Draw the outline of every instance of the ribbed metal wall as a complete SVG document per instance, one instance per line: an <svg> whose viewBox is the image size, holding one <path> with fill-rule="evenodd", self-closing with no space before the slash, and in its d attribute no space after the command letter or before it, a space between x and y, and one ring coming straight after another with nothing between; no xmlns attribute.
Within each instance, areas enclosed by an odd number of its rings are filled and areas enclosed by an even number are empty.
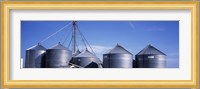
<svg viewBox="0 0 200 89"><path fill-rule="evenodd" d="M165 68L166 67L166 63L165 56L163 55L136 55L137 63L137 68Z"/></svg>
<svg viewBox="0 0 200 89"><path fill-rule="evenodd" d="M103 57L103 68L132 68L133 66L133 59L132 61L133 56L129 54L104 54Z"/></svg>
<svg viewBox="0 0 200 89"><path fill-rule="evenodd" d="M26 50L26 56L25 67L28 68L41 68L45 67L45 61L44 63L45 59L45 57L46 47L45 49L42 45L38 44L38 45L32 47Z"/></svg>
<svg viewBox="0 0 200 89"><path fill-rule="evenodd" d="M133 68L136 68L136 60L133 59Z"/></svg>
<svg viewBox="0 0 200 89"><path fill-rule="evenodd" d="M136 58L136 67L139 68L165 68L166 66L166 58L165 60L166 55L162 52L154 47L150 45L149 45L142 50L135 56Z"/></svg>
<svg viewBox="0 0 200 89"><path fill-rule="evenodd" d="M132 68L133 66L133 55L121 46L119 45L117 45L107 53L103 55L103 68Z"/></svg>
<svg viewBox="0 0 200 89"><path fill-rule="evenodd" d="M69 67L69 60L71 60L72 56L72 52L66 48L62 45L61 44L57 44L57 45L51 48L46 51L46 67L49 68L65 68Z"/></svg>

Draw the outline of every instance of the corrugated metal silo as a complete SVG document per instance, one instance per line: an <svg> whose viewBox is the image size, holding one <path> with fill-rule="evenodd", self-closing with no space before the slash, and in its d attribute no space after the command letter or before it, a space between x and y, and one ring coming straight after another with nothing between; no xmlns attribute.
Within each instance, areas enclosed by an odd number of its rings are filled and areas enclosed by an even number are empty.
<svg viewBox="0 0 200 89"><path fill-rule="evenodd" d="M133 59L133 68L136 68L136 60Z"/></svg>
<svg viewBox="0 0 200 89"><path fill-rule="evenodd" d="M37 45L36 45L27 49L26 52L26 56L25 67L28 68L41 68L45 67L45 61L44 63L45 57L46 48L39 44Z"/></svg>
<svg viewBox="0 0 200 89"><path fill-rule="evenodd" d="M73 64L73 68L79 68L76 66L74 66L74 64L75 58L74 60L75 56L76 56L80 54L81 53L80 50L78 50L72 55L72 59L70 61L70 66L72 66Z"/></svg>
<svg viewBox="0 0 200 89"><path fill-rule="evenodd" d="M132 53L131 53L121 46L117 44L116 46L107 53L105 54L103 54L103 68L132 68L133 66L133 57Z"/></svg>
<svg viewBox="0 0 200 89"><path fill-rule="evenodd" d="M69 67L69 60L71 60L72 56L72 52L68 49L59 43L58 44L54 46L46 51L46 67L49 68L65 68Z"/></svg>
<svg viewBox="0 0 200 89"><path fill-rule="evenodd" d="M94 54L89 51L87 50L89 49L86 49L83 51L78 55L73 58L71 62L72 62L72 63L85 68L101 68L102 67L101 64L101 60L100 62L99 58L97 58Z"/></svg>
<svg viewBox="0 0 200 89"><path fill-rule="evenodd" d="M165 68L166 66L166 60L165 58L166 54L165 54L159 50L154 47L150 45L149 45L142 50L136 55L136 67L139 68Z"/></svg>

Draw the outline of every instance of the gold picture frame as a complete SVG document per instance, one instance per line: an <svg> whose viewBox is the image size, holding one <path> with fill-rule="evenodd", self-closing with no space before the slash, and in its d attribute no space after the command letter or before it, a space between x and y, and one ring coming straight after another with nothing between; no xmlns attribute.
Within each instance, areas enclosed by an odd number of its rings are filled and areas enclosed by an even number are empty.
<svg viewBox="0 0 200 89"><path fill-rule="evenodd" d="M185 87L198 88L198 84L199 70L198 66L199 60L199 54L198 56L199 50L199 42L198 35L199 37L198 26L199 22L198 21L199 17L198 16L198 2L196 1L194 2L2 2L2 32L1 30L2 36L1 42L2 54L2 58L1 56L2 62L2 84L3 88L39 88L37 87L46 88L183 88ZM90 10L104 10L108 9L113 10L191 10L191 21L192 19L191 30L192 35L191 43L192 45L191 50L192 54L191 63L191 80L10 80L9 75L10 77L10 70L9 66L10 60L10 45L10 30L9 32L10 26L10 10L34 10L32 9L54 10L66 10L64 9L73 10L85 9Z"/></svg>

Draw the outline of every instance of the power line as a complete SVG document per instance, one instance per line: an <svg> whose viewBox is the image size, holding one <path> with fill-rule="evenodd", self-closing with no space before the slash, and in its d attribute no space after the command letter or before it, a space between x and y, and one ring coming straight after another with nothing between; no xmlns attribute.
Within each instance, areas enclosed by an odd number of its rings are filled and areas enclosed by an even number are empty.
<svg viewBox="0 0 200 89"><path fill-rule="evenodd" d="M72 34L72 30L69 30L69 32L65 37L64 41L61 43L64 44L65 43L68 38L69 38L70 34Z"/></svg>
<svg viewBox="0 0 200 89"><path fill-rule="evenodd" d="M86 42L95 56L96 56L96 55L89 43L82 33L78 27L77 25L77 29L82 37ZM86 45L86 44L85 43L85 45ZM86 47L87 49L87 46Z"/></svg>
<svg viewBox="0 0 200 89"><path fill-rule="evenodd" d="M61 31L65 28L69 26L72 22L70 22L70 23L66 25L60 29L49 36L38 43L43 43L44 42L56 34Z"/></svg>
<svg viewBox="0 0 200 89"><path fill-rule="evenodd" d="M64 31L61 37L59 42L62 42L62 45L70 33L71 29L70 29L72 26L71 26ZM67 32L68 34L66 34ZM68 32L69 32L69 33ZM64 39L64 40L63 40ZM62 41L63 41L63 42Z"/></svg>

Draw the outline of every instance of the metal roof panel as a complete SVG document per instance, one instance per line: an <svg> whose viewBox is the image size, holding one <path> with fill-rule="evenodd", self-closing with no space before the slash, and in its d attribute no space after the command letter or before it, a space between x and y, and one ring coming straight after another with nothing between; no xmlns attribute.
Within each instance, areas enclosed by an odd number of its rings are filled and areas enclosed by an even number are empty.
<svg viewBox="0 0 200 89"><path fill-rule="evenodd" d="M40 44L38 42L38 44L31 47L26 50L46 50L46 48Z"/></svg>
<svg viewBox="0 0 200 89"><path fill-rule="evenodd" d="M59 43L50 48L51 49L60 49L69 50L67 48L62 45L62 44Z"/></svg>
<svg viewBox="0 0 200 89"><path fill-rule="evenodd" d="M120 45L118 43L115 47L105 54L113 54L120 53L129 54L133 54L131 53Z"/></svg>
<svg viewBox="0 0 200 89"><path fill-rule="evenodd" d="M86 48L86 49L79 54L80 55L74 56L77 57L97 57L92 53Z"/></svg>
<svg viewBox="0 0 200 89"><path fill-rule="evenodd" d="M136 55L152 55L150 54L159 55L167 55L165 54L156 48L151 45L149 45L147 46Z"/></svg>

